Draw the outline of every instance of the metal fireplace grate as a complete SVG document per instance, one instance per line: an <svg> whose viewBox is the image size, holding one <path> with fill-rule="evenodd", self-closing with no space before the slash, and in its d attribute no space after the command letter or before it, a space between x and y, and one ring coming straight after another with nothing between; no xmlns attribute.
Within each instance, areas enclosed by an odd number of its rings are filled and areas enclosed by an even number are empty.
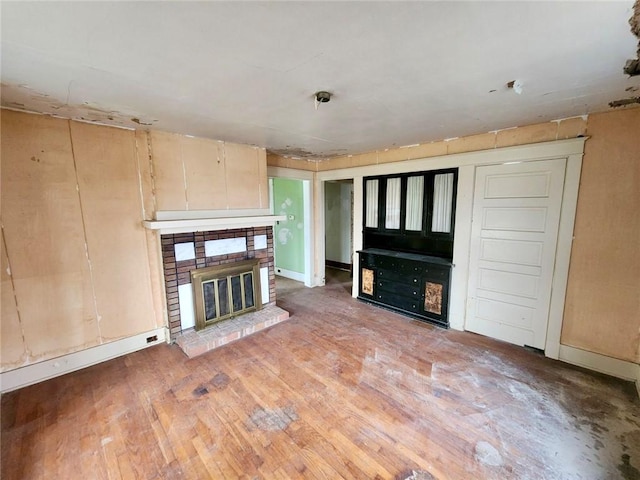
<svg viewBox="0 0 640 480"><path fill-rule="evenodd" d="M251 311L261 309L261 293L259 263L259 259L251 259L223 265L204 268L191 271L191 279L194 292L195 312L195 329L200 330L218 322Z"/></svg>

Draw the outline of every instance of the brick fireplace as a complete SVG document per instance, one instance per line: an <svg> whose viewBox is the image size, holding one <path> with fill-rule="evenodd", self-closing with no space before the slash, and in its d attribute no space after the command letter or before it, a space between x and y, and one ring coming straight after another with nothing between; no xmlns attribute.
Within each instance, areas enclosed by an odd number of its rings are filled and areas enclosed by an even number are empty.
<svg viewBox="0 0 640 480"><path fill-rule="evenodd" d="M170 234L161 234L162 253L170 337L173 342L183 332L192 330L195 324L195 313L191 280L191 272L196 269L229 264L250 259L259 259L261 291L256 293L261 299L263 305L275 304L275 282L273 244L273 228L270 226L254 227Z"/></svg>

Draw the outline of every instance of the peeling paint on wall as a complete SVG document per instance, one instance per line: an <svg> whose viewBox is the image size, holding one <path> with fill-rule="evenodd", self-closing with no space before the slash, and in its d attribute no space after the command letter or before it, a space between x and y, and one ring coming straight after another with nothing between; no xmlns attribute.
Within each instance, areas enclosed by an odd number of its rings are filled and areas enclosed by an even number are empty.
<svg viewBox="0 0 640 480"><path fill-rule="evenodd" d="M130 129L134 129L140 126L151 126L159 121L155 119L149 119L138 112L134 112L125 108L111 109L88 102L84 102L79 104L69 103L68 99L64 101L57 99L23 84L14 84L2 83L2 106L8 109L36 113L102 125L112 126Z"/></svg>
<svg viewBox="0 0 640 480"><path fill-rule="evenodd" d="M612 108L617 108L634 104L640 104L640 97L630 97L632 98L622 99L610 102L609 105Z"/></svg>
<svg viewBox="0 0 640 480"><path fill-rule="evenodd" d="M640 74L640 0L636 0L633 9L633 14L629 20L632 34L636 36L639 40L638 42L637 59L628 59L624 67L624 73L633 76Z"/></svg>

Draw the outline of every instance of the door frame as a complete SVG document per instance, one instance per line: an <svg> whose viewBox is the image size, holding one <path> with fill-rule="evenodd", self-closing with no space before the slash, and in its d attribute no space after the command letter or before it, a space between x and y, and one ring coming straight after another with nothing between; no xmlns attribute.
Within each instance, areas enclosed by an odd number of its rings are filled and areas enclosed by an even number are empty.
<svg viewBox="0 0 640 480"><path fill-rule="evenodd" d="M473 206L473 215L478 217L472 218L472 233L470 249L469 283L467 305L468 309L465 319L465 329L519 345L527 345L536 348L545 347L547 335L552 287L552 276L555 268L556 254L566 166L566 158L559 158L552 160L532 161L492 165L475 166L476 173ZM480 270L485 268L492 270L486 263L492 263L490 259L482 258L481 252L484 229L482 216L485 208L515 207L514 203L519 204L526 203L525 209L534 205L540 207L544 202L546 211L544 232L504 228L499 235L491 236L495 231L486 231L489 238L495 241L513 241L515 237L524 241L532 241L542 245L540 265L520 264L515 269L519 267L528 271L527 275L536 276L532 270L539 268L538 279L545 282L540 284L535 300L536 308L529 304L533 297L517 300L518 294L507 294L510 300L496 299L500 301L522 305L519 301L524 302L534 313L530 327L507 325L500 326L493 334L480 332L486 328L493 329L498 321L483 319L487 323L482 327L482 319L478 317L478 310L481 300L492 301L491 296L487 297L479 294L481 277ZM503 176L529 174L551 174L547 187L548 196L536 195L531 199L515 195L512 197L486 198L486 183L481 180L492 178ZM514 273L514 265L504 260L509 266L494 266L498 271ZM532 337L526 340L518 335L527 330L531 332ZM543 309L540 304L541 298L545 298ZM499 207L489 207L499 203ZM498 289L495 294L502 295ZM473 301L475 296L475 305L470 305ZM489 173L484 169L492 169Z"/></svg>
<svg viewBox="0 0 640 480"><path fill-rule="evenodd" d="M584 145L588 137L571 139L434 157L324 171L315 173L315 188L316 196L314 204L324 206L324 181L353 178L354 187L353 266L355 271L359 270L359 260L355 252L362 249L362 216L362 208L364 197L362 182L364 176L395 174L449 168L458 168L458 180L449 317L451 329L463 330L466 322L466 302L468 285L474 186L476 166L563 158L567 159L555 259L545 353L547 357L559 359L560 340L572 242ZM324 214L316 209L314 229L316 262L320 256L324 262ZM353 296L357 297L358 285L358 274L353 275Z"/></svg>

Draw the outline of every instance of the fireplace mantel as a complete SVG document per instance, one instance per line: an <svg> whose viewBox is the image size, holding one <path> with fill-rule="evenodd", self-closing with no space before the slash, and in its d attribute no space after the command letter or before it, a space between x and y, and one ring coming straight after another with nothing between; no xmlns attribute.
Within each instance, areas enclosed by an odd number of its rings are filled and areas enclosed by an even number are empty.
<svg viewBox="0 0 640 480"><path fill-rule="evenodd" d="M213 230L257 227L266 226L274 226L276 222L286 220L286 215L253 215L249 216L218 216L207 218L189 218L175 219L153 220L143 221L143 226L148 229L157 231L161 234L170 234L194 232Z"/></svg>

